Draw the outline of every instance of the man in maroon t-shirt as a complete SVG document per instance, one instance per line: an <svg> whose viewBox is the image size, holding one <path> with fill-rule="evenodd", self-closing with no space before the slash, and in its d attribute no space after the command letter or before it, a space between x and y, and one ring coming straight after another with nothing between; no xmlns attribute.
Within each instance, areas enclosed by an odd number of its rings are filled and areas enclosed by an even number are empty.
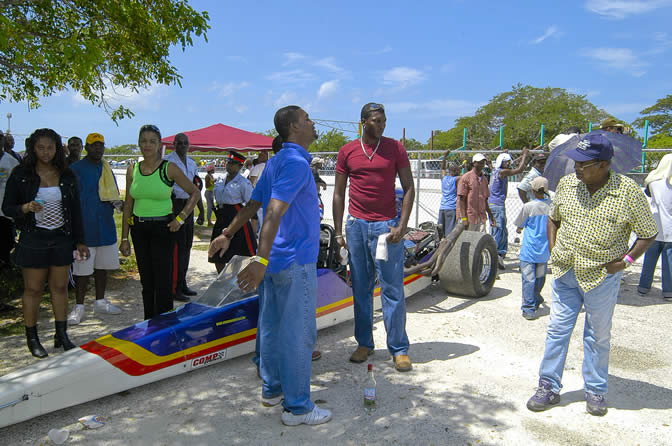
<svg viewBox="0 0 672 446"><path fill-rule="evenodd" d="M483 174L486 157L478 152L472 159L472 169L461 177L457 191L458 198L457 213L457 217L465 227L466 230L485 232L485 223L488 215L490 218L491 226L495 228L496 222L488 204L488 198L490 194L488 182L487 178Z"/></svg>
<svg viewBox="0 0 672 446"><path fill-rule="evenodd" d="M338 154L333 201L333 211L336 240L340 246L349 248L354 300L355 337L359 345L350 358L351 362L362 363L374 352L373 330L373 295L376 273L380 282L383 319L387 334L387 349L393 357L397 371L411 371L412 365L408 355L409 343L405 328L406 316L403 280L404 249L402 239L405 233L415 194L412 175L406 150L400 142L382 136L386 125L386 116L382 104L368 103L361 110L362 137L342 147ZM346 225L347 245L342 233L345 191L348 177L350 181L349 196L349 212ZM395 182L398 175L404 192L401 215L397 219L395 188Z"/></svg>

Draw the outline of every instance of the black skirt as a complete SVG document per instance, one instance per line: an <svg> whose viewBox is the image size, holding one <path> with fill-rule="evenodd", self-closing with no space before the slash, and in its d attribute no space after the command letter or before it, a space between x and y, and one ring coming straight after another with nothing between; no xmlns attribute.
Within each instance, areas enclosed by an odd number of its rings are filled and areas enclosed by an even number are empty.
<svg viewBox="0 0 672 446"><path fill-rule="evenodd" d="M234 236L231 241L229 248L221 257L218 256L207 259L211 263L218 263L225 264L229 262L234 255L248 256L252 256L256 255L257 245L256 235L253 230L251 223L248 221ZM221 235L222 230L228 227L238 213L242 208L241 204L233 205L218 205L215 211L216 221L212 231L211 240Z"/></svg>

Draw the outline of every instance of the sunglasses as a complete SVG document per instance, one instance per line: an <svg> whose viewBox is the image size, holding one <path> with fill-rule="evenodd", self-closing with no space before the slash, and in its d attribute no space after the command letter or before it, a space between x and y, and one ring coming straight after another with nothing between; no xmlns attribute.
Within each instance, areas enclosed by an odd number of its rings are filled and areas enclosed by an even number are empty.
<svg viewBox="0 0 672 446"><path fill-rule="evenodd" d="M367 103L364 108L369 111L373 111L380 110L385 111L383 104L377 103Z"/></svg>
<svg viewBox="0 0 672 446"><path fill-rule="evenodd" d="M584 171L586 168L591 167L600 163L600 161L597 161L586 165L580 166L579 165L575 163L575 170L578 171Z"/></svg>
<svg viewBox="0 0 672 446"><path fill-rule="evenodd" d="M145 124L147 125L143 125L140 129L140 132L147 131L151 131L159 134L161 133L158 127L152 124Z"/></svg>

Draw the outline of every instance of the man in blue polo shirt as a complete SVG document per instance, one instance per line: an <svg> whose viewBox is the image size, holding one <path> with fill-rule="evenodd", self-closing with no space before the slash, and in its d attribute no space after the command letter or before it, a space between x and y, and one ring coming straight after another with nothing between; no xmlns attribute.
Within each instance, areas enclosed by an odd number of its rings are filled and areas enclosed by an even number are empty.
<svg viewBox="0 0 672 446"><path fill-rule="evenodd" d="M119 314L122 310L105 299L105 292L107 280L107 271L119 269L119 255L117 245L117 238L116 227L113 216L114 208L112 201L102 201L100 187L102 175L108 175L106 179L117 185L109 165L105 169L103 155L105 150L103 134L92 133L87 136L85 148L87 153L85 158L74 163L70 167L78 177L85 241L90 251L90 257L73 263L73 276L75 277L76 303L68 318L68 325L77 325L83 320L85 312L84 307L84 299L88 285L89 276L94 275L96 300L94 304L94 312L106 314Z"/></svg>
<svg viewBox="0 0 672 446"><path fill-rule="evenodd" d="M232 237L260 208L264 208L264 218L257 253L253 260L238 276L238 284L242 291L250 291L259 286L260 312L258 331L261 354L260 372L263 380L262 404L268 407L283 403L282 423L290 426L302 424L317 425L331 420L331 412L315 405L310 398L311 357L316 338L316 322L315 318L317 291L316 265L319 248L320 217L316 186L310 166L311 155L305 150L317 137L313 123L306 112L297 106L287 106L277 111L274 118L275 128L283 142L282 148L266 165L248 203L221 234L210 243L209 256L222 255L228 248Z"/></svg>

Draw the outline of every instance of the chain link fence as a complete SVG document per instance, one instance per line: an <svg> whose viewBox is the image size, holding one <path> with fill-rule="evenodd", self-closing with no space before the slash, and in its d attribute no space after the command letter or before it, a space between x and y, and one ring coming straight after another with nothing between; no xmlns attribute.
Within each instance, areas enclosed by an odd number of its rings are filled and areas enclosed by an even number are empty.
<svg viewBox="0 0 672 446"><path fill-rule="evenodd" d="M438 212L441 200L441 167L443 151L408 151L415 186L416 194L415 201L409 221L409 226L418 227L420 223L428 221L437 222L438 218ZM324 207L324 223L333 224L333 215L332 210L336 162L338 152L312 152L312 157L319 157L324 161L319 174L327 186L326 190L320 190L320 194ZM509 178L506 208L509 238L509 242L513 242L517 235L515 226L513 222L522 209L523 203L519 198L517 185L529 170L529 166L520 174ZM113 167L120 189L125 190L125 164L131 161L129 155L109 156L108 161L114 162ZM461 165L475 153L481 153L494 160L501 150L479 151L457 150L450 153L447 160L456 162ZM216 165L216 171L215 176L223 175L225 171L224 166L226 154L201 156L201 159ZM647 149L643 151L658 158L667 153L672 153L672 150L656 149ZM647 174L638 172L627 174L641 184ZM521 150L511 150L507 152L515 159L521 154ZM205 177L205 169L203 165L199 173L200 177ZM346 187L346 214L348 200ZM398 178L396 187L401 188ZM531 153L540 153L543 151L531 151Z"/></svg>

